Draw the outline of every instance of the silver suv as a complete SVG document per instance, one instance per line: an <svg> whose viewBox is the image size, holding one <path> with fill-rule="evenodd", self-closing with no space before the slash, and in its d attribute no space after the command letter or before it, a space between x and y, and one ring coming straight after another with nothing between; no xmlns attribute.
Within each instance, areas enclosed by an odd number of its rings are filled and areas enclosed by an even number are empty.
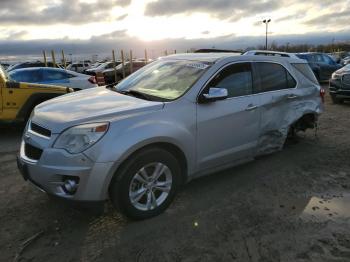
<svg viewBox="0 0 350 262"><path fill-rule="evenodd" d="M136 219L143 219L157 215L167 208L181 185L194 178L252 160L257 156L281 150L288 135L296 131L314 127L318 116L323 110L321 89L306 61L292 58L241 55L226 53L174 55L159 59L136 72L111 89L97 88L66 95L43 103L36 107L25 129L18 160L18 165L24 178L46 192L69 200L100 201L110 198L114 205L127 216Z"/></svg>

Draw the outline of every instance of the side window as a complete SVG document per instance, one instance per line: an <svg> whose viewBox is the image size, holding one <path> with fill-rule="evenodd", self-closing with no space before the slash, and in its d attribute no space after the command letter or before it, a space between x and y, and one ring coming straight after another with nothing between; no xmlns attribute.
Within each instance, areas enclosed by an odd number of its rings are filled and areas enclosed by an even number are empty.
<svg viewBox="0 0 350 262"><path fill-rule="evenodd" d="M18 82L23 82L36 83L41 81L41 77L40 70L27 70L29 71L16 72L16 78Z"/></svg>
<svg viewBox="0 0 350 262"><path fill-rule="evenodd" d="M280 90L292 88L296 87L296 82L294 78L290 74L283 66L275 63L261 62L263 63L256 63L256 68L260 77L260 92L264 92Z"/></svg>
<svg viewBox="0 0 350 262"><path fill-rule="evenodd" d="M47 70L44 74L45 74L45 80L48 81L53 81L65 79L67 78L67 76L64 72L56 71Z"/></svg>
<svg viewBox="0 0 350 262"><path fill-rule="evenodd" d="M325 61L323 55L317 54L313 57L315 57L315 62L320 63L324 63Z"/></svg>
<svg viewBox="0 0 350 262"><path fill-rule="evenodd" d="M336 64L334 63L336 62L329 57L330 56L323 55L324 60L327 64L332 65Z"/></svg>
<svg viewBox="0 0 350 262"><path fill-rule="evenodd" d="M234 64L226 67L219 72L209 84L209 87L214 87L223 88L227 89L228 93L228 97L234 97L248 95L252 94L253 85L251 65L250 63L241 63L239 64Z"/></svg>

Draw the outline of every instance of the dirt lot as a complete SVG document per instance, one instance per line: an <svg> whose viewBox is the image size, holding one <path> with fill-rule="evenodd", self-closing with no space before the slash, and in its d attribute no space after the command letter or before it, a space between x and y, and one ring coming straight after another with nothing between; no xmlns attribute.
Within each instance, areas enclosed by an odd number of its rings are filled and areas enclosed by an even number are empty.
<svg viewBox="0 0 350 262"><path fill-rule="evenodd" d="M162 215L150 220L138 222L128 221L115 212L107 202L104 214L99 216L48 198L45 194L36 190L22 179L16 168L15 157L20 139L21 131L4 127L0 130L0 261L12 261L17 254L17 261L261 261L350 261L350 103L342 105L332 105L327 97L326 112L320 119L318 137L312 130L300 135L297 142L288 144L284 151L261 158L254 162L193 181L184 188L170 208ZM23 244L34 235L24 248Z"/></svg>

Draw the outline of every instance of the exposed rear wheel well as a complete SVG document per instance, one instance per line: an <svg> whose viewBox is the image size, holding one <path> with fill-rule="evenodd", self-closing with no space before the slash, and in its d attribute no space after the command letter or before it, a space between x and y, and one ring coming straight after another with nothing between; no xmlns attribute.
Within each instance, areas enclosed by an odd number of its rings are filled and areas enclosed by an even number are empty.
<svg viewBox="0 0 350 262"><path fill-rule="evenodd" d="M294 137L297 131L305 131L308 129L313 129L317 127L317 115L313 113L309 113L304 115L291 125L288 135L288 137Z"/></svg>

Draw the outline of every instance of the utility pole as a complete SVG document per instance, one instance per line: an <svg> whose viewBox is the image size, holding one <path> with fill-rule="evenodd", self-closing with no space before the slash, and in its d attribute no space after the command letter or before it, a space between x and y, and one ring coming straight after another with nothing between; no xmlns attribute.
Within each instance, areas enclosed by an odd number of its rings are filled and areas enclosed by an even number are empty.
<svg viewBox="0 0 350 262"><path fill-rule="evenodd" d="M268 25L271 21L271 19L265 19L262 21L266 26L266 37L265 50L269 49L268 48Z"/></svg>

